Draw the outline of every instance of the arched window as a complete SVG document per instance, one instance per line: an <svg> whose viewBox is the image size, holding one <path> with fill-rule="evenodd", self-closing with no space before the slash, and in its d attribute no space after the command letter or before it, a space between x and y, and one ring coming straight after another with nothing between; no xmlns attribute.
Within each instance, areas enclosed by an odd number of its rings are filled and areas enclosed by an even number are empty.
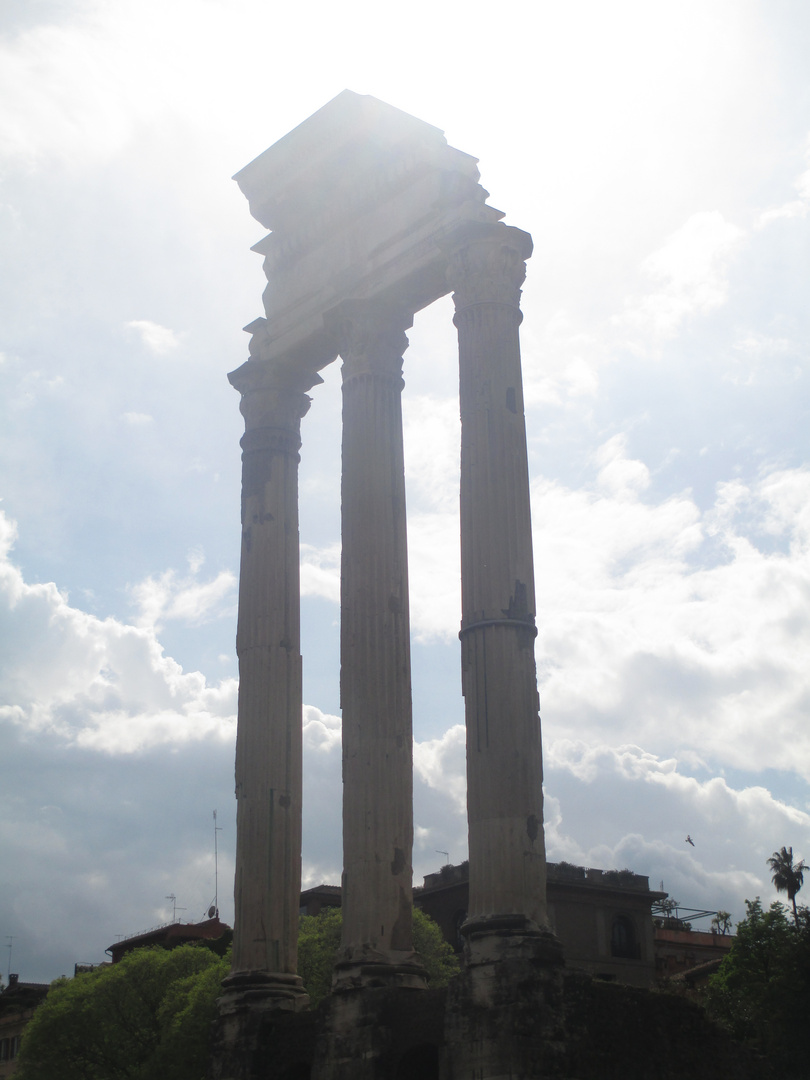
<svg viewBox="0 0 810 1080"><path fill-rule="evenodd" d="M611 936L611 955L615 957L633 959L639 958L639 950L636 940L635 928L631 919L624 915L617 915L613 920Z"/></svg>

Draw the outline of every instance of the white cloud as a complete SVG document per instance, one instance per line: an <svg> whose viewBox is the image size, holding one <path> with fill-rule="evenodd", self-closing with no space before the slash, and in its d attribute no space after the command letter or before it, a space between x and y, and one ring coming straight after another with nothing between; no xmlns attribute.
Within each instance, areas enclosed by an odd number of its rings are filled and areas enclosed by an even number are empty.
<svg viewBox="0 0 810 1080"><path fill-rule="evenodd" d="M149 576L141 582L129 587L129 592L139 612L135 621L137 626L159 630L165 620L178 620L190 625L199 625L218 617L233 614L237 579L230 570L223 570L207 583L196 580L196 574L205 559L201 552L192 552L189 556L190 576L180 578L173 569L167 570L157 577Z"/></svg>
<svg viewBox="0 0 810 1080"><path fill-rule="evenodd" d="M145 427L154 423L154 418L148 414L136 412L127 412L122 414L122 418L129 426L136 427Z"/></svg>
<svg viewBox="0 0 810 1080"><path fill-rule="evenodd" d="M205 563L205 555L203 549L198 546L189 550L187 554L187 558L190 574L194 577Z"/></svg>
<svg viewBox="0 0 810 1080"><path fill-rule="evenodd" d="M341 746L341 718L324 712L313 706L305 705L303 711L303 737L305 754L327 755L335 751L339 751Z"/></svg>
<svg viewBox="0 0 810 1080"><path fill-rule="evenodd" d="M776 220L798 218L805 218L808 213L808 207L810 207L810 201L806 198L801 198L796 200L792 200L777 207L763 212L757 222L757 227L762 228Z"/></svg>
<svg viewBox="0 0 810 1080"><path fill-rule="evenodd" d="M614 436L596 450L595 460L599 468L597 479L598 485L618 499L632 498L648 487L650 483L649 469L640 461L628 459L626 455L627 437L623 432Z"/></svg>
<svg viewBox="0 0 810 1080"><path fill-rule="evenodd" d="M683 226L669 237L662 247L647 257L640 269L658 286L645 295L634 297L627 302L625 312L613 320L615 325L642 335L642 342L636 346L644 349L643 339L648 338L653 344L674 337L685 320L723 305L728 297L727 269L744 236L743 230L726 220L719 211L704 211L692 215Z"/></svg>
<svg viewBox="0 0 810 1080"><path fill-rule="evenodd" d="M340 567L341 549L339 543L333 543L321 549L313 545L301 543L300 591L302 596L318 596L337 604L340 600Z"/></svg>
<svg viewBox="0 0 810 1080"><path fill-rule="evenodd" d="M735 788L720 775L703 779L686 774L681 760L659 757L635 745L608 746L563 738L545 741L547 842L550 857L605 869L629 867L650 875L655 889L663 878L665 889L689 907L722 907L742 915L742 899L773 894L765 859L782 842L794 843L798 852L810 849L810 815L775 798L765 787L754 785ZM694 848L685 843L687 833L694 839Z"/></svg>
<svg viewBox="0 0 810 1080"><path fill-rule="evenodd" d="M777 220L784 219L806 218L810 209L810 167L799 176L794 185L799 197L788 201L777 207L773 207L763 212L759 217L756 223L756 228L761 229ZM805 156L810 166L810 136L808 138Z"/></svg>
<svg viewBox="0 0 810 1080"><path fill-rule="evenodd" d="M179 346L182 336L170 329L148 320L134 320L126 323L126 327L138 333L147 349L156 355L164 355L174 350Z"/></svg>
<svg viewBox="0 0 810 1080"><path fill-rule="evenodd" d="M31 732L47 731L74 745L115 754L130 753L158 745L179 745L204 739L231 740L235 731L236 679L226 679L211 687L200 672L186 672L162 650L152 627L129 626L112 618L102 620L74 608L53 583L29 585L7 557L17 532L13 522L0 512L0 614L4 642L0 686L0 717Z"/></svg>
<svg viewBox="0 0 810 1080"><path fill-rule="evenodd" d="M325 713L313 706L305 705L303 712L303 849L302 881L304 889L324 882L334 884L340 883L342 866L342 758L341 721L339 717Z"/></svg>
<svg viewBox="0 0 810 1080"><path fill-rule="evenodd" d="M466 731L464 725L453 725L440 738L414 743L414 774L430 787L439 790L450 797L458 811L466 813Z"/></svg>
<svg viewBox="0 0 810 1080"><path fill-rule="evenodd" d="M738 480L719 486L714 507L702 515L688 494L649 504L640 502L632 486L607 494L572 491L542 480L534 484L535 553L538 570L539 633L538 658L546 730L575 729L599 744L609 731L615 741L634 740L665 756L686 745L711 761L745 769L779 768L810 778L810 737L806 723L810 678L806 657L810 639L810 469L796 469L771 474L750 485ZM612 439L611 465L622 460Z"/></svg>
<svg viewBox="0 0 810 1080"><path fill-rule="evenodd" d="M409 513L427 510L446 513L457 512L460 463L460 445L461 435L458 397L438 399L423 395L412 397L403 397L403 430L405 449L405 465L409 496Z"/></svg>
<svg viewBox="0 0 810 1080"><path fill-rule="evenodd" d="M193 123L195 93L190 89L204 53L213 51L218 40L221 63L226 39L236 33L220 4L201 5L179 0L166 4L144 0L136 14L129 5L103 0L83 0L62 22L28 27L0 42L0 99L13 104L0 115L0 156L33 169L55 162L71 171L96 168L127 147L147 126L154 131L180 115ZM197 87L198 109L200 93L211 92L211 109L216 109L214 84L210 81ZM229 58L234 65L237 57L232 49ZM189 47L184 50L177 47L184 40Z"/></svg>
<svg viewBox="0 0 810 1080"><path fill-rule="evenodd" d="M569 404L581 411L584 399L595 398L599 385L598 366L609 358L601 337L583 330L569 311L558 310L545 320L538 331L527 325L521 331L525 407L548 404L558 406Z"/></svg>
<svg viewBox="0 0 810 1080"><path fill-rule="evenodd" d="M416 640L425 643L451 639L459 632L461 608L459 521L457 508L452 512L409 515L409 562L411 630Z"/></svg>

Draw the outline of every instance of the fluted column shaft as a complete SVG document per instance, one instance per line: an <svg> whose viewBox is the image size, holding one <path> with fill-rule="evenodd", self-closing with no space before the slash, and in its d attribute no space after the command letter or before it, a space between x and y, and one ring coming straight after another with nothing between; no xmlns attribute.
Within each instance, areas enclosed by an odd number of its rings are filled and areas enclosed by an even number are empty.
<svg viewBox="0 0 810 1080"><path fill-rule="evenodd" d="M528 468L519 341L520 287L525 277L525 262L532 250L529 234L500 224L474 226L450 251L450 282L453 288L459 342L462 443L461 459L462 679L466 717L470 886L467 931L501 927L532 932L546 926L546 879L542 805L542 759L535 657L535 603Z"/></svg>
<svg viewBox="0 0 810 1080"><path fill-rule="evenodd" d="M320 378L316 375L286 373L251 360L229 377L242 396L240 407L247 427L243 438L242 535L237 643L240 676L236 757L237 826L234 939L231 981L266 984L266 993L297 1009L307 1001L296 973L301 876L302 749L302 679L301 672L298 503L300 421L311 403L305 392Z"/></svg>
<svg viewBox="0 0 810 1080"><path fill-rule="evenodd" d="M416 985L412 941L412 725L406 515L401 404L403 354L411 317L360 301L343 303L331 319L343 361L341 628L341 693L343 744L343 937L335 985L365 985L368 974L404 985Z"/></svg>

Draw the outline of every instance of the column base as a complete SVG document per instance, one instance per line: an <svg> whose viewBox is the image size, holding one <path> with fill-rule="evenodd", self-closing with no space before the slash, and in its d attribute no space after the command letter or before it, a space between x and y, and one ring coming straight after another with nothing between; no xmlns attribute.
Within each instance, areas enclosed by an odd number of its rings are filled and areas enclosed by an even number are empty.
<svg viewBox="0 0 810 1080"><path fill-rule="evenodd" d="M332 993L339 994L368 989L388 989L421 990L427 989L427 973L421 964L417 955L411 952L388 955L370 950L358 956L343 957L336 962L333 978Z"/></svg>
<svg viewBox="0 0 810 1080"><path fill-rule="evenodd" d="M549 930L543 928L526 916L509 914L477 917L467 920L460 929L464 939L464 962L467 969L509 962L523 963L546 968L562 967L564 963L562 946L558 938Z"/></svg>
<svg viewBox="0 0 810 1080"><path fill-rule="evenodd" d="M223 994L218 1000L219 1016L235 1015L248 1010L254 1012L263 1012L279 1010L297 1012L309 1007L309 999L299 975L251 971L233 973L223 980Z"/></svg>
<svg viewBox="0 0 810 1080"><path fill-rule="evenodd" d="M314 1015L308 1011L309 1000L299 976L280 973L252 972L237 972L223 980L223 993L217 1002L218 1014L212 1026L212 1050L209 1080L266 1080L268 1061L290 1062L290 1068L307 1059L314 1036Z"/></svg>
<svg viewBox="0 0 810 1080"><path fill-rule="evenodd" d="M446 1080L546 1080L550 1076L565 1076L566 1048L564 997L564 962L562 948L555 935L522 916L504 916L470 921L461 929L465 937L465 964L460 975L449 984L441 1074Z"/></svg>
<svg viewBox="0 0 810 1080"><path fill-rule="evenodd" d="M419 1076L425 1080L436 1080L443 1028L445 990L413 992L407 989L385 988L366 988L362 992L333 993L319 1006L318 1015L321 1025L314 1047L311 1080L395 1080L402 1077Z"/></svg>

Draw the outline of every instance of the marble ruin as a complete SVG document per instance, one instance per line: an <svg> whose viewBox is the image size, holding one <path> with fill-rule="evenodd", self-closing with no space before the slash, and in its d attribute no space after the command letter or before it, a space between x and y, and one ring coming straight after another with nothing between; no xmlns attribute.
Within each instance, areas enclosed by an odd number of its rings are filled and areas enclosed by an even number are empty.
<svg viewBox="0 0 810 1080"><path fill-rule="evenodd" d="M238 811L233 966L220 1006L224 1021L275 1010L299 1011L309 1004L295 968L301 865L302 754L297 471L300 429L321 369L341 357L343 394L341 615L341 694L343 742L344 932L333 983L336 998L374 988L424 989L426 977L412 946L412 745L408 577L401 402L403 356L415 312L452 291L459 344L461 425L461 650L467 730L470 903L466 927L468 970L480 969L478 996L492 966L515 957L557 956L546 922L541 752L534 647L536 632L528 469L519 346L520 294L533 242L527 233L504 224L480 183L475 159L447 145L443 132L373 98L345 91L236 174L253 216L271 232L253 248L265 258L264 316L251 324L250 359L228 377L240 394L244 420L241 566L237 642L240 675L236 775Z"/></svg>
<svg viewBox="0 0 810 1080"><path fill-rule="evenodd" d="M233 958L214 1027L210 1080L522 1080L556 1077L597 1080L609 1075L662 1080L704 1080L720 1075L759 1079L759 1067L682 1000L595 980L563 966L560 944L547 923L541 748L534 648L536 629L528 469L519 343L521 287L533 241L489 205L473 158L447 145L443 132L376 99L344 91L235 176L254 216L270 233L253 248L265 258L264 316L250 324L249 360L230 375L244 417L241 566L237 642L240 675L236 765L237 837ZM430 989L412 941L412 742L408 573L401 403L403 356L414 314L448 292L453 294L459 346L461 437L461 658L467 734L469 900L462 971L445 990ZM322 369L340 356L343 382L341 621L341 693L343 749L343 931L330 996L313 1012L296 969L301 874L302 756L298 488L301 423Z"/></svg>

